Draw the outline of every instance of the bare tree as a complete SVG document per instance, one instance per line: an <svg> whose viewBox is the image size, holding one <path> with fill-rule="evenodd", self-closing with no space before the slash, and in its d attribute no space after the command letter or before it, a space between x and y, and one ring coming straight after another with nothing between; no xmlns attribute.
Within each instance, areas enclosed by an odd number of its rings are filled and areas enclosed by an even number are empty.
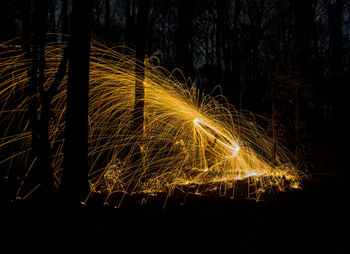
<svg viewBox="0 0 350 254"><path fill-rule="evenodd" d="M134 33L133 33L135 26L135 20L136 0L125 0L125 38L127 45L131 46L129 45L134 42Z"/></svg>
<svg viewBox="0 0 350 254"><path fill-rule="evenodd" d="M310 61L310 53L309 44L311 39L310 35L312 30L313 15L312 2L311 0L294 0L295 16L295 56L294 69L296 81L295 84L295 130L296 150L295 154L296 166L297 169L300 169L302 161L302 153L301 149L302 139L302 115L302 83L306 81L307 74Z"/></svg>
<svg viewBox="0 0 350 254"><path fill-rule="evenodd" d="M67 35L69 31L68 30L68 0L62 0L62 4L60 17L61 21L61 32L66 35Z"/></svg>
<svg viewBox="0 0 350 254"><path fill-rule="evenodd" d="M110 6L110 0L105 0L105 32L105 37L107 44L110 43L111 34L111 27Z"/></svg>
<svg viewBox="0 0 350 254"><path fill-rule="evenodd" d="M135 93L134 116L134 121L136 124L136 126L143 126L144 120L144 84L143 84L145 76L144 71L144 61L147 47L148 39L147 40L148 19L150 0L142 0L140 6L137 20L136 49L136 59L135 72L136 76L135 87Z"/></svg>
<svg viewBox="0 0 350 254"><path fill-rule="evenodd" d="M192 65L192 59L190 50L190 46L192 39L192 19L194 4L192 0L179 0L178 7L178 11L179 15L178 20L178 24L176 40L177 63L178 67L182 72L182 73L185 78L191 73ZM182 74L178 77L181 82L186 82L183 79Z"/></svg>
<svg viewBox="0 0 350 254"><path fill-rule="evenodd" d="M88 179L88 105L89 79L90 43L90 20L92 8L92 0L83 1L79 0L73 0L71 35L70 41L71 45L69 52L69 65L67 95L66 124L65 130L64 153L64 168L62 184L62 189L64 197L68 202L74 205L78 205L82 200L89 190Z"/></svg>
<svg viewBox="0 0 350 254"><path fill-rule="evenodd" d="M148 28L149 30L148 20L150 4L150 0L144 0L140 2L137 16L136 33L136 53L135 74L136 78L135 83L135 97L133 113L132 120L132 131L141 133L141 136L143 136L144 126L144 108L145 92L144 81L145 77L144 68L145 67L144 62L147 48L148 44ZM141 148L137 146L137 149L133 151L130 158L130 162L135 164L135 169L141 165L140 163L137 163L142 161L141 154ZM136 182L129 186L130 189L134 188ZM135 139L130 142L134 143ZM132 146L135 144L131 144L131 148Z"/></svg>
<svg viewBox="0 0 350 254"><path fill-rule="evenodd" d="M337 0L335 1L325 1L328 12L328 28L330 33L329 50L329 75L328 80L329 101L330 105L328 108L329 121L328 136L328 149L334 148L334 140L339 138L338 133L342 133L348 131L346 130L341 131L343 118L342 110L339 110L346 105L342 105L346 99L341 95L346 93L346 89L342 88L342 87L345 82L345 77L343 59L343 46L342 42L343 38L343 31L342 33L343 24L344 0Z"/></svg>

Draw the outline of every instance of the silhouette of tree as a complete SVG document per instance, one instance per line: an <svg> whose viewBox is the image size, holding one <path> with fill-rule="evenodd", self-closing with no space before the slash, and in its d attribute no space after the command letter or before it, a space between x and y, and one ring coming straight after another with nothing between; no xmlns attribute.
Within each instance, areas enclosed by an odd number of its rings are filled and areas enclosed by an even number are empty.
<svg viewBox="0 0 350 254"><path fill-rule="evenodd" d="M142 0L144 1L139 1L139 5L137 17L136 30L136 55L135 72L136 76L135 85L135 97L133 113L132 120L132 131L141 132L141 137L144 133L144 108L145 92L144 81L145 77L144 68L144 62L147 48L148 44L148 33L149 26L148 22L149 16L150 0ZM141 147L137 147L137 149L133 151L130 158L130 162L135 164L135 168L143 165L134 162L142 162L141 153ZM128 187L133 189L136 183L133 183ZM132 141L131 148L134 144L134 140L130 140Z"/></svg>
<svg viewBox="0 0 350 254"><path fill-rule="evenodd" d="M92 8L92 0L83 1L77 0L73 0L72 5L72 12L71 35L70 41L71 45L69 49L69 67L68 76L67 99L66 120L64 150L64 168L62 184L62 189L63 195L66 201L73 205L79 205L89 190L88 179L88 102L89 80L90 39L90 20Z"/></svg>
<svg viewBox="0 0 350 254"><path fill-rule="evenodd" d="M179 14L178 19L178 23L176 41L176 50L177 66L181 71L183 75L179 75L178 78L181 82L186 82L186 78L190 75L193 63L192 58L192 53L190 48L192 41L192 21L194 4L192 0L179 0L178 5L178 12Z"/></svg>
<svg viewBox="0 0 350 254"><path fill-rule="evenodd" d="M302 158L302 153L301 149L302 141L302 100L303 88L302 84L309 81L307 80L310 63L310 51L309 44L311 40L313 16L312 1L310 0L294 0L295 16L295 59L294 66L296 82L295 83L295 130L296 150L295 154L296 168L299 169L301 168Z"/></svg>
<svg viewBox="0 0 350 254"><path fill-rule="evenodd" d="M150 1L148 0L140 1L140 5L138 13L136 29L136 60L137 62L135 68L135 73L137 78L135 82L135 94L134 117L135 127L143 129L144 119L144 84L143 84L145 76L143 69L144 69L144 62L148 41L148 17L149 13Z"/></svg>

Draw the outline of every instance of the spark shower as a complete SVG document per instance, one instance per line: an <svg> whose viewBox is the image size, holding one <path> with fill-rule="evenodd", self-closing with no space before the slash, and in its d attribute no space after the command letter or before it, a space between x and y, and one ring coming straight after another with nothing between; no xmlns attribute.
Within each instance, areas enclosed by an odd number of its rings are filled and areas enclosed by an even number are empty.
<svg viewBox="0 0 350 254"><path fill-rule="evenodd" d="M216 193L223 194L230 188L234 197L236 182L244 183L248 190L247 197L259 199L262 193L273 189L282 190L299 187L302 173L293 169L292 156L286 147L278 146L274 149L271 140L264 130L254 123L244 114L236 110L221 96L203 95L190 80L185 84L180 83L172 73L159 66L157 55L146 58L144 70L145 76L143 82L145 91L144 104L144 127L136 129L132 127L135 92L135 82L138 77L135 73L136 60L133 51L123 47L109 48L97 42L92 42L90 63L89 112L89 173L90 193L87 200L95 193L105 193L107 198L114 193L154 195L161 192L170 196L175 190L184 191L190 187L198 193L203 193L215 189ZM30 179L31 170L35 166L36 158L32 153L30 124L27 115L28 103L32 95L38 98L39 94L28 94L29 78L28 73L31 67L31 60L26 59L17 39L9 42L1 44L0 63L0 126L7 126L0 136L0 151L11 151L10 155L0 161L0 167L15 175L20 181L17 192L17 198L26 198L37 188ZM60 185L62 175L64 128L67 78L66 74L52 100L49 133L52 163L56 188ZM45 90L50 87L55 77L65 46L64 41L46 44ZM275 150L275 158L272 164L271 155Z"/></svg>

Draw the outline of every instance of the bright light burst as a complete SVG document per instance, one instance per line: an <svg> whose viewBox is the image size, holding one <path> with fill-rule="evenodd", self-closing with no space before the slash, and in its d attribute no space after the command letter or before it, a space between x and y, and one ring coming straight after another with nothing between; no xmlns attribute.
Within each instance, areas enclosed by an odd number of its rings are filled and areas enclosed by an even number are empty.
<svg viewBox="0 0 350 254"><path fill-rule="evenodd" d="M103 192L108 195L117 192L133 194L141 192L152 194L165 191L170 196L174 190L185 190L190 187L203 192L220 186L219 191L221 195L229 188L233 188L238 181L245 181L249 189L248 196L257 199L261 193L273 189L285 190L285 188L299 186L300 172L293 170L288 150L281 147L276 148L275 163L270 163L272 142L262 129L228 104L223 96L213 96L201 94L193 83L181 84L173 74L158 66L158 59L154 56L145 59L145 80L141 80L145 86L144 126L135 130L132 125L135 90L135 58L132 51L122 47L112 49L93 41L91 52L89 112L89 177L91 192L88 198L95 192ZM18 192L18 197L24 197L34 189L28 177L36 159L31 153L31 135L29 122L26 116L30 96L28 95L30 60L25 59L21 49L14 41L1 45L0 62L0 114L1 126L8 126L0 135L0 150L12 149L13 153L0 162L22 179ZM53 98L51 106L52 114L49 131L56 187L60 184L63 160L63 137L65 110L67 75ZM53 81L65 46L63 42L47 44L46 51L47 66L45 87L49 88Z"/></svg>

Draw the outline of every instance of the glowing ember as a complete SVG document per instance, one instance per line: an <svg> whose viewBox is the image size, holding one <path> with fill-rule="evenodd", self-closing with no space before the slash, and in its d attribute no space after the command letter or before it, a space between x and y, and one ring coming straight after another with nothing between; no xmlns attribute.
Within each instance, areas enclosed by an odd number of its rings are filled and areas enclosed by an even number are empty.
<svg viewBox="0 0 350 254"><path fill-rule="evenodd" d="M136 76L134 71L136 61L131 50L128 55L117 52L125 49L110 49L94 41L91 51L89 123L89 160L90 166L89 177L91 192L126 192L132 183L138 183L130 192L156 193L163 192L172 193L175 188L182 189L188 185L203 186L208 190L220 183L229 187L234 186L234 182L246 179L250 190L248 194L252 197L257 196L265 190L275 186L282 190L288 187L299 187L300 172L293 170L288 150L277 146L276 163L272 164L269 160L272 149L272 142L264 132L226 102L223 96L217 98L200 94L194 84L181 84L173 75L162 68L154 65L158 58L153 56L145 60L145 76L144 127L137 130L130 125L133 114ZM30 97L26 93L29 79L27 73L32 63L25 59L19 47L14 46L9 49L2 43L0 58L0 80L1 121L8 123L8 130L0 135L0 149L13 149L15 154L2 162L10 161L24 162L25 171L14 173L25 178L18 192L18 196L27 196L22 186L30 186L30 182L25 179L36 160L28 160L31 147L31 135L27 118L23 117ZM50 123L50 140L53 153L52 159L55 175L56 186L60 185L63 157L63 131L65 110L67 77L65 77L53 99L52 108L53 118ZM57 70L65 43L47 44L47 78L46 87L50 86ZM25 189L34 190L35 185ZM137 153L141 156L131 156ZM286 178L290 184L286 185Z"/></svg>

